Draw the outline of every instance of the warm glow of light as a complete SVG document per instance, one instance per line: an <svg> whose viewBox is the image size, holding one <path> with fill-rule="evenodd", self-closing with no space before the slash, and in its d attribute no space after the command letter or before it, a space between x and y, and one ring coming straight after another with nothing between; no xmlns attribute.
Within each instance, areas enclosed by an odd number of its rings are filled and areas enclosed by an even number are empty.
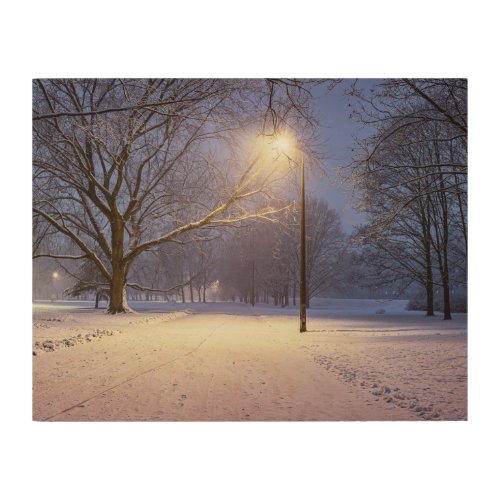
<svg viewBox="0 0 500 500"><path fill-rule="evenodd" d="M283 132L270 136L259 136L256 141L259 156L266 157L272 157L273 160L277 160L280 157L285 157L289 159L294 159L296 152L296 144L295 139L290 133Z"/></svg>
<svg viewBox="0 0 500 500"><path fill-rule="evenodd" d="M285 133L281 133L273 137L273 139L271 143L271 147L275 149L277 153L281 155L281 154L286 156L292 159L295 153L295 141L293 137L289 134Z"/></svg>
<svg viewBox="0 0 500 500"><path fill-rule="evenodd" d="M52 278L55 279L59 278L59 273L57 272L53 272L52 274Z"/></svg>

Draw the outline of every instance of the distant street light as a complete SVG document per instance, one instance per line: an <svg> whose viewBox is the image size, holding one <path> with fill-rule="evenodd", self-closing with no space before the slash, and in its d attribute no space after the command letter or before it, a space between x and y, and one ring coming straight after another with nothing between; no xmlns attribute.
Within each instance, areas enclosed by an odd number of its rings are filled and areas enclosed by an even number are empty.
<svg viewBox="0 0 500 500"><path fill-rule="evenodd" d="M51 276L52 278L52 285L54 292L56 300L58 299L57 293L56 282L59 278L59 274L56 270L55 272L53 272ZM50 300L53 301L53 299Z"/></svg>
<svg viewBox="0 0 500 500"><path fill-rule="evenodd" d="M307 283L306 278L306 234L305 211L305 179L304 156L301 151L301 224L300 247L300 276L299 280L300 292L300 332L306 332ZM296 142L294 138L288 134L282 133L274 135L270 144L270 148L276 151L278 155L282 154L292 161L297 151Z"/></svg>

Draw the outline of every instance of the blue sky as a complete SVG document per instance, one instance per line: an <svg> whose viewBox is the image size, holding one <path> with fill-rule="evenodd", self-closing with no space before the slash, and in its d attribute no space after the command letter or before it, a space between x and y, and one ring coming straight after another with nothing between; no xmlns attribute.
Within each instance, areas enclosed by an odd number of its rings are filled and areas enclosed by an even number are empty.
<svg viewBox="0 0 500 500"><path fill-rule="evenodd" d="M319 88L314 91L314 100L321 126L320 135L327 158L325 165L328 175L328 180L315 176L309 183L309 192L327 200L331 207L337 210L341 217L344 230L351 232L355 225L363 222L363 216L355 211L353 207L352 185L340 182L339 169L346 166L351 162L356 135L368 133L349 117L353 107L349 107L349 99L345 94L348 87L352 85L354 79L345 79L332 91L327 93L325 88ZM370 88L381 82L381 79L359 79L357 85L362 88Z"/></svg>

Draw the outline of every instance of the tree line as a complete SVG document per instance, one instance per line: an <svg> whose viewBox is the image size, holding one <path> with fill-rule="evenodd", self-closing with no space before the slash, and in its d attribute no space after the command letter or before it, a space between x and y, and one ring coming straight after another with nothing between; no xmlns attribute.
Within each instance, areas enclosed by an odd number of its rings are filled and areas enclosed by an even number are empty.
<svg viewBox="0 0 500 500"><path fill-rule="evenodd" d="M210 298L287 306L297 303L299 255L297 196L288 195L298 173L290 159L249 148L249 136L271 140L279 130L292 128L312 170L317 167L317 124L311 90L318 85L334 87L339 81L276 79L248 80L201 79L61 79L33 81L33 257L42 261L54 258L74 283L66 292L71 297L89 293L108 298L109 313L128 312L127 297L144 300L160 298L185 302L206 301ZM434 315L438 294L446 320L467 290L467 81L462 79L390 79L363 91L363 82L355 82L348 91L353 118L363 125L347 173L366 221L349 236L342 231L339 215L324 202L311 196L306 201L308 301L320 293L349 292L364 296L366 289L396 297L422 293L427 315Z"/></svg>
<svg viewBox="0 0 500 500"><path fill-rule="evenodd" d="M359 196L358 209L366 214L368 222L358 229L356 237L363 260L370 263L366 270L365 280L372 286L397 285L402 291L417 282L425 294L426 315L434 315L436 290L441 290L444 319L451 319L452 291L456 290L466 294L467 274L467 81L462 79L393 79L365 92L355 85L350 92L354 107L353 116L370 130L369 134L358 141L355 160L350 166L349 176Z"/></svg>
<svg viewBox="0 0 500 500"><path fill-rule="evenodd" d="M129 286L127 296L133 300L162 300L182 302L206 302L210 300L229 300L253 304L264 303L284 307L297 304L299 288L299 214L294 200L289 200L287 210L274 214L273 219L258 219L236 227L210 229L193 239L186 238L174 244L165 243L148 252L144 252L134 263L129 273ZM323 292L344 289L349 286L349 270L348 259L351 254L349 238L343 231L338 213L329 207L326 201L309 196L306 203L307 247L307 301ZM96 308L100 300L109 298L110 290L97 269L90 260L84 259L79 263L58 261L66 275L74 284L65 291L67 297L95 296ZM139 288L133 288L136 282L143 284Z"/></svg>

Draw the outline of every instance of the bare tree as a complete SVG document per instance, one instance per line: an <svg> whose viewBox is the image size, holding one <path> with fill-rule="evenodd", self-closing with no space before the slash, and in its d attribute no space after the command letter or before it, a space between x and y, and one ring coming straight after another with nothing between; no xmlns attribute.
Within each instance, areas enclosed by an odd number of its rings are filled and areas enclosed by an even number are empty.
<svg viewBox="0 0 500 500"><path fill-rule="evenodd" d="M361 194L360 208L369 216L369 223L358 233L366 247L377 283L385 285L399 281L404 289L415 281L425 287L427 298L427 315L434 315L434 285L440 285L443 291L444 319L451 319L450 288L450 251L452 247L456 266L465 269L467 242L467 88L465 80L427 79L416 80L404 79L387 81L367 97L355 90L350 93L358 99L359 107L354 114L366 125L371 127L372 134L359 142L359 156L351 166L351 177Z"/></svg>
<svg viewBox="0 0 500 500"><path fill-rule="evenodd" d="M108 284L104 282L103 278L99 271L95 266L91 260L84 260L79 266L75 273L69 271L64 267L66 272L73 277L76 281L74 285L64 291L64 295L71 297L78 297L84 294L90 293L95 294L95 309L99 309L99 303L101 300L109 298L109 288Z"/></svg>
<svg viewBox="0 0 500 500"><path fill-rule="evenodd" d="M289 203L290 208L277 216L278 224L262 221L248 226L227 241L220 271L221 275L220 281L228 296L237 295L242 301L254 304L259 301L268 303L271 298L276 306L288 307L291 296L295 306L299 268L299 228L297 211L293 203ZM326 202L310 197L307 201L307 250L308 300L327 290L334 288L345 280L339 271L347 249L347 242L340 225L340 220L337 212L330 208Z"/></svg>
<svg viewBox="0 0 500 500"><path fill-rule="evenodd" d="M278 204L252 205L252 200L269 194L268 189L280 176L272 162L225 155L220 146L234 144L234 138L243 127L257 127L261 133L273 133L274 129L264 122L271 108L273 116L281 116L279 123L273 120L272 127L293 123L296 129L310 121L306 84L275 83L273 97L269 100L267 82L258 80L188 80L166 79L132 80L115 79L101 80L35 80L33 87L33 180L34 192L33 211L36 218L71 242L74 253L65 255L48 252L49 257L61 259L85 258L91 261L110 287L109 313L129 312L126 297L127 277L134 262L141 254L204 228L236 223L253 218L268 217L281 209Z"/></svg>

